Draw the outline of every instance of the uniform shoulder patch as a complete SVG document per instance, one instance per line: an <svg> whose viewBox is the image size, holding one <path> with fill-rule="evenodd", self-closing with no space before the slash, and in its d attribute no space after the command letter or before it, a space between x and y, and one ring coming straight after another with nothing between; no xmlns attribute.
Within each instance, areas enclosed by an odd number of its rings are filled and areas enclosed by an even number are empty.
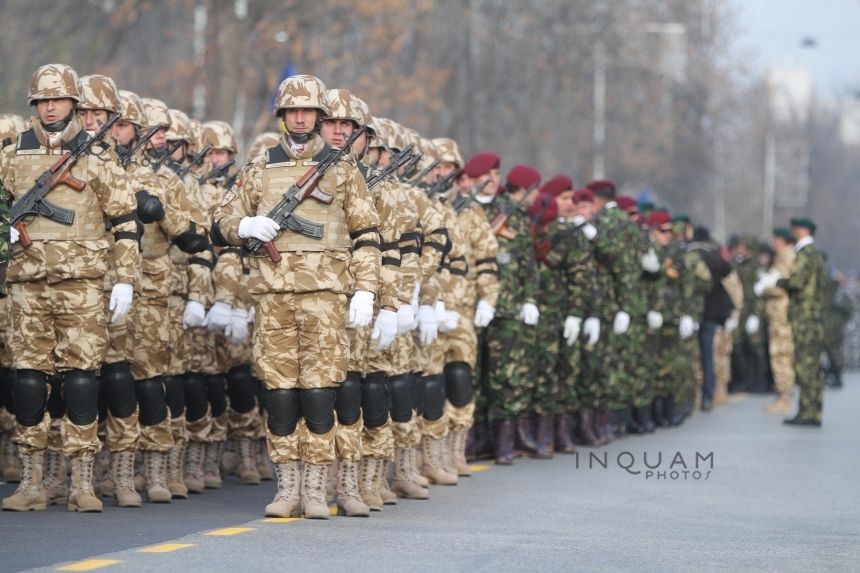
<svg viewBox="0 0 860 573"><path fill-rule="evenodd" d="M357 167L357 161L353 158L348 155L345 155L341 157L341 161L344 161L352 165Z"/></svg>
<svg viewBox="0 0 860 573"><path fill-rule="evenodd" d="M228 204L237 196L235 192L231 189L226 192L222 201L221 206L222 207L226 206Z"/></svg>

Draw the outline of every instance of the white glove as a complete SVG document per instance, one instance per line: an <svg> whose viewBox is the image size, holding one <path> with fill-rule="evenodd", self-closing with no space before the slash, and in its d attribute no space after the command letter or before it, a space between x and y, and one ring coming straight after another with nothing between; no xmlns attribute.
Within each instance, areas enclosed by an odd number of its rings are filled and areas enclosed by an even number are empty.
<svg viewBox="0 0 860 573"><path fill-rule="evenodd" d="M419 307L420 284L416 281L412 296L411 302L412 310L416 315Z"/></svg>
<svg viewBox="0 0 860 573"><path fill-rule="evenodd" d="M619 335L624 334L627 330L629 326L630 322L630 318L629 314L623 311L619 311L616 315L614 320L613 329L615 334Z"/></svg>
<svg viewBox="0 0 860 573"><path fill-rule="evenodd" d="M240 222L238 230L238 234L240 238L252 238L260 240L264 242L268 242L274 239L280 231L280 227L276 221L264 216L255 216L253 217L244 217Z"/></svg>
<svg viewBox="0 0 860 573"><path fill-rule="evenodd" d="M737 319L729 317L726 321L724 326L726 333L730 334L737 328L739 324Z"/></svg>
<svg viewBox="0 0 860 573"><path fill-rule="evenodd" d="M372 332L371 339L379 341L376 347L376 351L381 351L387 348L394 340L398 331L398 315L393 311L382 309L377 316Z"/></svg>
<svg viewBox="0 0 860 573"><path fill-rule="evenodd" d="M757 283L762 285L762 291L766 289L776 287L777 281L783 277L776 269L774 269L762 275Z"/></svg>
<svg viewBox="0 0 860 573"><path fill-rule="evenodd" d="M699 332L700 328L700 324L698 322L694 322L694 330L695 332Z"/></svg>
<svg viewBox="0 0 860 573"><path fill-rule="evenodd" d="M591 223L586 223L586 224L582 226L582 231L588 241L593 241L597 234L597 230Z"/></svg>
<svg viewBox="0 0 860 573"><path fill-rule="evenodd" d="M474 325L479 328L483 328L489 325L489 323L493 320L495 313L495 309L485 301L481 300L477 304L474 321Z"/></svg>
<svg viewBox="0 0 860 573"><path fill-rule="evenodd" d="M247 312L239 308L233 307L231 310L230 321L225 330L225 336L231 339L232 345L237 347L241 345L249 333Z"/></svg>
<svg viewBox="0 0 860 573"><path fill-rule="evenodd" d="M203 323L206 316L205 307L197 301L189 300L186 304L185 310L183 316L183 326L185 330L192 327L200 327Z"/></svg>
<svg viewBox="0 0 860 573"><path fill-rule="evenodd" d="M415 328L415 315L412 305L401 303L400 308L397 312L397 334L400 335L407 333Z"/></svg>
<svg viewBox="0 0 860 573"><path fill-rule="evenodd" d="M690 337L693 333L695 329L695 324L693 318L690 316L686 315L681 317L680 321L679 330L679 334L682 339L686 339Z"/></svg>
<svg viewBox="0 0 860 573"><path fill-rule="evenodd" d="M10 227L10 244L14 244L18 242L19 240L19 231L14 227Z"/></svg>
<svg viewBox="0 0 860 573"><path fill-rule="evenodd" d="M760 320L758 316L754 315L750 315L746 322L745 327L747 334L751 336L754 335L758 332L760 325Z"/></svg>
<svg viewBox="0 0 860 573"><path fill-rule="evenodd" d="M648 252L640 258L640 262L642 267L646 272L653 273L657 273L660 269L660 262L653 248L649 248Z"/></svg>
<svg viewBox="0 0 860 573"><path fill-rule="evenodd" d="M254 323L255 319L256 311L254 306L252 306L248 312L247 315L248 319L248 323Z"/></svg>
<svg viewBox="0 0 860 573"><path fill-rule="evenodd" d="M524 303L519 316L520 320L525 324L529 326L534 326L538 324L540 314L538 309L534 303Z"/></svg>
<svg viewBox="0 0 860 573"><path fill-rule="evenodd" d="M419 340L425 346L429 345L436 339L438 332L435 309L428 305L423 305L418 308L417 319L419 331Z"/></svg>
<svg viewBox="0 0 860 573"><path fill-rule="evenodd" d="M580 333L582 318L571 316L567 316L564 322L563 336L566 341L568 346L572 346L574 344Z"/></svg>
<svg viewBox="0 0 860 573"><path fill-rule="evenodd" d="M446 310L444 301L438 299L435 305L436 319L437 325L441 326L445 322L446 318Z"/></svg>
<svg viewBox="0 0 860 573"><path fill-rule="evenodd" d="M586 218L581 215L575 215L571 220L574 224L578 226L583 224L586 223Z"/></svg>
<svg viewBox="0 0 860 573"><path fill-rule="evenodd" d="M600 320L596 317L591 317L586 319L583 325L583 333L589 336L586 344L589 346L593 346L598 342L600 334Z"/></svg>
<svg viewBox="0 0 860 573"><path fill-rule="evenodd" d="M362 328L368 325L373 320L374 302L374 293L360 290L355 292L350 303L349 312L349 319L347 324L347 328L356 329Z"/></svg>
<svg viewBox="0 0 860 573"><path fill-rule="evenodd" d="M754 283L753 290L756 297L760 298L764 295L765 286L761 281L757 281L759 282Z"/></svg>
<svg viewBox="0 0 860 573"><path fill-rule="evenodd" d="M112 289L110 300L109 309L114 312L110 323L115 323L128 313L131 307L133 298L133 285L126 283L116 283Z"/></svg>
<svg viewBox="0 0 860 573"><path fill-rule="evenodd" d="M201 325L207 328L211 332L224 331L231 322L232 306L225 303L221 302L215 302L208 312L205 319Z"/></svg>
<svg viewBox="0 0 860 573"><path fill-rule="evenodd" d="M648 325L651 330L656 330L662 327L663 323L663 318L661 313L654 311L648 311L647 316L647 321Z"/></svg>
<svg viewBox="0 0 860 573"><path fill-rule="evenodd" d="M455 311L450 311L446 310L445 315L445 319L443 323L438 325L438 330L440 333L444 333L452 331L456 329L459 323L460 318L460 314Z"/></svg>

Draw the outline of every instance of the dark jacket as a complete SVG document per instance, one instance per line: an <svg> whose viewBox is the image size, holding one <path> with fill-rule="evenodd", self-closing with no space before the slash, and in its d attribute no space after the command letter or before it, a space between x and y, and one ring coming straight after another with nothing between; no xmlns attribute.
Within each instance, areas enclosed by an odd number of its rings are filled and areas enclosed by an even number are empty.
<svg viewBox="0 0 860 573"><path fill-rule="evenodd" d="M734 305L729 294L722 285L722 279L732 272L732 265L722 258L718 248L710 242L692 242L687 245L688 250L698 252L709 269L712 276L712 287L710 292L705 295L703 321L714 322L723 325L730 316L734 309Z"/></svg>

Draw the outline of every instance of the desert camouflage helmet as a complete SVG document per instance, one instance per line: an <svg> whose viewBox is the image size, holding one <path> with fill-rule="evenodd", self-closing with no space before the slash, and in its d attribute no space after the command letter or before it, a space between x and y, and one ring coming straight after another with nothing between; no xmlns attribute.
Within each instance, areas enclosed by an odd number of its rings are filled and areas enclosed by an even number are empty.
<svg viewBox="0 0 860 573"><path fill-rule="evenodd" d="M147 124L143 127L151 128L160 123L165 129L169 129L171 125L171 119L167 105L161 100L150 98L143 98L142 101L146 112Z"/></svg>
<svg viewBox="0 0 860 573"><path fill-rule="evenodd" d="M248 155L247 159L250 160L264 153L268 149L277 146L281 139L281 135L276 132L264 132L257 136L251 143L248 149Z"/></svg>
<svg viewBox="0 0 860 573"><path fill-rule="evenodd" d="M140 97L134 92L123 90L118 91L121 104L122 120L134 124L140 129L148 125L146 111L143 103Z"/></svg>
<svg viewBox="0 0 860 573"><path fill-rule="evenodd" d="M389 121L384 118L373 117L373 124L376 130L375 134L369 143L369 148L379 148L388 149L388 142L390 127Z"/></svg>
<svg viewBox="0 0 860 573"><path fill-rule="evenodd" d="M348 119L353 121L357 127L363 125L363 116L352 93L344 89L333 89L328 91L327 96L331 106L331 112L328 117L330 119Z"/></svg>
<svg viewBox="0 0 860 573"><path fill-rule="evenodd" d="M450 163L455 165L458 169L462 169L465 164L459 149L459 147L455 141L449 138L436 138L432 140L432 142L436 149L438 157L441 163Z"/></svg>
<svg viewBox="0 0 860 573"><path fill-rule="evenodd" d="M324 115L331 115L331 105L327 96L327 90L323 82L318 78L308 75L297 75L285 79L280 85L274 102L273 115L278 116L283 109L292 109L313 108L321 110Z"/></svg>
<svg viewBox="0 0 860 573"><path fill-rule="evenodd" d="M174 109L169 109L168 111L171 121L171 125L166 134L167 141L177 141L181 140L187 143L192 139L192 134L189 123L188 116L180 110Z"/></svg>
<svg viewBox="0 0 860 573"><path fill-rule="evenodd" d="M372 137L376 132L376 127L373 116L370 113L370 109L367 103L353 94L353 98L360 111L362 119L359 123L368 127L368 130Z"/></svg>
<svg viewBox="0 0 860 573"><path fill-rule="evenodd" d="M0 115L0 140L4 140L8 138L15 139L17 135L27 130L28 129L27 125L22 117L15 114L5 113Z"/></svg>
<svg viewBox="0 0 860 573"><path fill-rule="evenodd" d="M224 121L208 121L203 124L204 130L204 145L209 144L214 149L225 149L236 154L238 146L232 127Z"/></svg>
<svg viewBox="0 0 860 573"><path fill-rule="evenodd" d="M78 89L83 101L79 102L78 109L103 110L113 113L121 112L122 106L119 95L119 91L113 79L103 75L89 75L81 77L78 81Z"/></svg>
<svg viewBox="0 0 860 573"><path fill-rule="evenodd" d="M189 128L191 135L188 152L195 155L201 151L205 145L203 141L204 130L202 122L193 118L189 118L188 121Z"/></svg>
<svg viewBox="0 0 860 573"><path fill-rule="evenodd" d="M44 99L58 99L69 98L80 104L85 103L78 87L78 73L68 65L60 64L48 64L37 69L32 76L28 96L28 105L35 105L36 101Z"/></svg>

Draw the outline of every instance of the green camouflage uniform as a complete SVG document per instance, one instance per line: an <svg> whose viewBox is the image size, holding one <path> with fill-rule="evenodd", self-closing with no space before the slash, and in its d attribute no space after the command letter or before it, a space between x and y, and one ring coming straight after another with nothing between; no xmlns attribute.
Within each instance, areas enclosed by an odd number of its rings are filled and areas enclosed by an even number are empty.
<svg viewBox="0 0 860 573"><path fill-rule="evenodd" d="M825 294L824 341L824 348L830 359L831 365L830 372L838 377L844 367L843 346L845 335L845 328L854 313L854 306L849 297L839 291L839 281L831 279L828 284L828 288Z"/></svg>
<svg viewBox="0 0 860 573"><path fill-rule="evenodd" d="M662 287L659 294L662 306L663 326L649 335L656 350L656 374L653 390L654 397L667 398L671 396L677 399L681 393L682 385L692 379L694 388L693 357L683 349L679 330L681 317L686 315L693 316L689 311L689 302L692 298L694 277L686 266L685 253L679 244L674 240L666 247L654 247L663 261L663 274Z"/></svg>
<svg viewBox="0 0 860 573"><path fill-rule="evenodd" d="M710 291L712 287L712 274L699 253L695 251L688 251L686 245L681 245L683 251L683 258L691 283L691 291L689 297L683 301L684 313L692 317L697 324L702 322L704 311L704 298ZM676 403L682 405L693 404L696 398L697 374L700 362L699 355L700 351L698 337L694 335L680 341L682 354L692 361L692 372L680 381L679 393L676 397Z"/></svg>
<svg viewBox="0 0 860 573"><path fill-rule="evenodd" d="M749 258L741 260L735 259L733 266L737 273L743 287L743 303L739 318L739 325L733 336L735 342L732 356L733 372L733 378L736 382L740 382L749 389L760 388L764 385L765 349L765 342L764 307L763 300L755 295L753 288L764 270L757 257L753 253ZM754 334L749 334L746 329L746 324L749 316L757 316L760 322L759 330Z"/></svg>

